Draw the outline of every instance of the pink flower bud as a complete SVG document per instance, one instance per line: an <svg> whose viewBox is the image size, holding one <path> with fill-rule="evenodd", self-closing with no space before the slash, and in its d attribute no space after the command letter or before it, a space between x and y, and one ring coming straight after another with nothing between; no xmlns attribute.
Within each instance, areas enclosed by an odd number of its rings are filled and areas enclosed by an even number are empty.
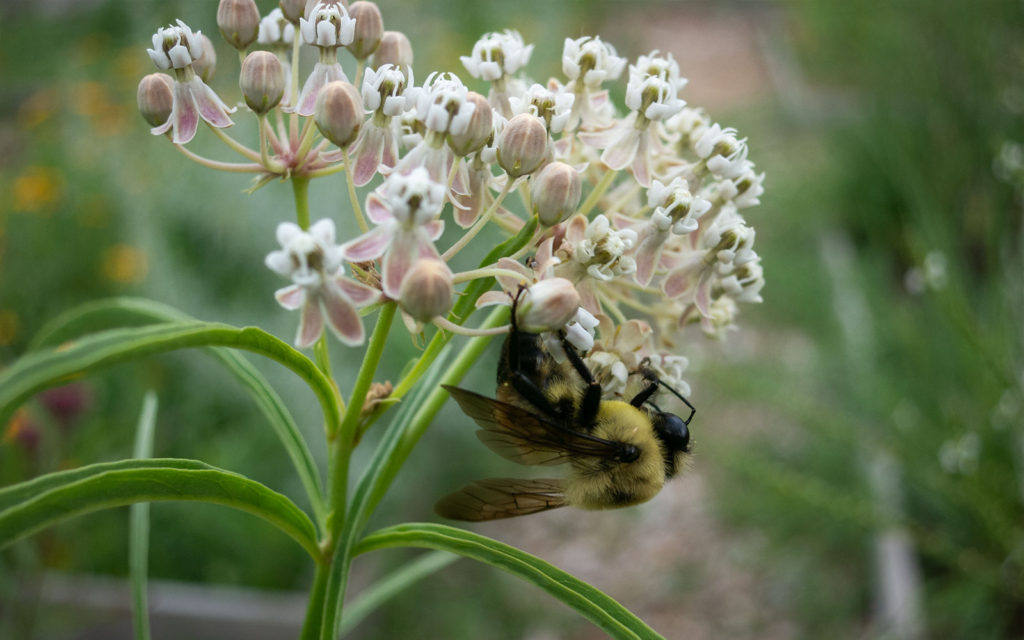
<svg viewBox="0 0 1024 640"><path fill-rule="evenodd" d="M478 93L470 91L466 97L466 101L474 104L475 108L467 126L465 130L459 134L449 133L447 139L449 147L460 157L464 157L484 147L493 135L493 110L486 97Z"/></svg>
<svg viewBox="0 0 1024 640"><path fill-rule="evenodd" d="M543 120L535 115L524 113L514 117L506 124L497 148L497 158L500 165L512 179L533 173L540 167L546 157L548 149L548 133Z"/></svg>
<svg viewBox="0 0 1024 640"><path fill-rule="evenodd" d="M364 60L377 50L384 32L381 12L375 3L363 0L359 0L349 7L349 16L356 20L354 40L347 48L357 60Z"/></svg>
<svg viewBox="0 0 1024 640"><path fill-rule="evenodd" d="M210 39L203 34L195 34L200 42L202 54L192 62L192 67L195 73L202 79L204 83L208 82L214 74L217 60L215 47Z"/></svg>
<svg viewBox="0 0 1024 640"><path fill-rule="evenodd" d="M396 31L384 31L379 44L374 54L372 67L376 69L385 64L392 64L401 69L409 69L413 62L413 53L412 46L408 38L404 33Z"/></svg>
<svg viewBox="0 0 1024 640"><path fill-rule="evenodd" d="M138 86L137 99L139 111L148 124L154 127L162 125L168 120L172 111L173 99L172 80L168 75L161 73L153 73L142 78Z"/></svg>
<svg viewBox="0 0 1024 640"><path fill-rule="evenodd" d="M258 115L263 115L279 104L284 94L286 80L283 67L278 58L272 53L265 51L255 51L247 55L242 65L239 82L240 88L247 105Z"/></svg>
<svg viewBox="0 0 1024 640"><path fill-rule="evenodd" d="M516 318L519 330L530 333L539 333L558 330L573 318L580 307L580 297L571 281L564 278L556 277L542 280L531 286L521 295L516 306Z"/></svg>
<svg viewBox="0 0 1024 640"><path fill-rule="evenodd" d="M217 12L217 24L223 37L231 46L239 50L244 50L257 39L260 20L260 14L254 0L220 0Z"/></svg>
<svg viewBox="0 0 1024 640"><path fill-rule="evenodd" d="M362 101L359 91L350 83L343 81L333 81L321 88L317 98L314 114L315 123L324 137L340 148L345 148L355 140L364 117Z"/></svg>
<svg viewBox="0 0 1024 640"><path fill-rule="evenodd" d="M582 185L580 174L570 165L560 162L551 162L531 178L531 197L534 214L538 216L541 223L546 226L554 226L574 213L580 202Z"/></svg>
<svg viewBox="0 0 1024 640"><path fill-rule="evenodd" d="M405 276L400 287L399 303L403 310L415 319L422 322L428 322L447 313L451 309L454 291L451 271L444 262L434 259L425 259L418 262Z"/></svg>
<svg viewBox="0 0 1024 640"><path fill-rule="evenodd" d="M298 24L300 19L304 16L304 12L306 7L306 0L279 0L279 6L286 19L293 24Z"/></svg>

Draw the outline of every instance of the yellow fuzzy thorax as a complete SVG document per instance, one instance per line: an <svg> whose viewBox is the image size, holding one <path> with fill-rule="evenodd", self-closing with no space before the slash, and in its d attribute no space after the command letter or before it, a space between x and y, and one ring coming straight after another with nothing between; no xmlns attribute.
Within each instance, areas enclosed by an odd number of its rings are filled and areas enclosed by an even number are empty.
<svg viewBox="0 0 1024 640"><path fill-rule="evenodd" d="M592 435L608 440L627 443L636 446L641 454L632 462L582 457L572 459L571 481L567 483L565 494L568 504L585 509L602 509L626 506L647 501L659 492L665 481L665 468L661 443L654 434L651 421L644 412L623 401L604 401L601 405Z"/></svg>

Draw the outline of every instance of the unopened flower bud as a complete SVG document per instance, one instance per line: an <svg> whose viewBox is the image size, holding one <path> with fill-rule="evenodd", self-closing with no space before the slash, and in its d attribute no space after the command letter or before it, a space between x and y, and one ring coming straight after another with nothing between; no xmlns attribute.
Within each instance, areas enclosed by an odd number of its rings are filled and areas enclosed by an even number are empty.
<svg viewBox="0 0 1024 640"><path fill-rule="evenodd" d="M474 103L475 107L466 129L459 134L449 133L447 139L450 147L459 157L464 157L480 149L487 144L493 134L493 110L486 97L478 93L470 91L466 97L466 102Z"/></svg>
<svg viewBox="0 0 1024 640"><path fill-rule="evenodd" d="M404 33L396 31L384 31L379 44L373 56L373 68L378 68L385 64L392 64L399 68L404 69L410 68L413 62L413 53L412 46L408 38Z"/></svg>
<svg viewBox="0 0 1024 640"><path fill-rule="evenodd" d="M582 180L575 168L565 163L556 161L550 163L531 178L531 199L534 214L538 216L540 223L546 226L554 226L574 213L580 202L582 189Z"/></svg>
<svg viewBox="0 0 1024 640"><path fill-rule="evenodd" d="M404 311L418 321L427 322L445 314L451 309L454 293L452 272L444 262L434 259L426 259L418 262L405 276L400 287L399 303Z"/></svg>
<svg viewBox="0 0 1024 640"><path fill-rule="evenodd" d="M543 279L531 286L522 294L516 306L516 318L518 329L528 333L539 333L561 329L567 323L574 318L580 306L580 297L571 281L560 277Z"/></svg>
<svg viewBox="0 0 1024 640"><path fill-rule="evenodd" d="M210 39L203 34L197 33L196 35L199 40L202 51L201 55L193 61L192 66L195 73L202 79L204 83L208 82L214 74L217 60L215 47Z"/></svg>
<svg viewBox="0 0 1024 640"><path fill-rule="evenodd" d="M548 134L543 120L535 115L524 113L514 117L506 124L497 148L497 156L499 164L511 178L517 178L532 173L539 168L546 156L548 147Z"/></svg>
<svg viewBox="0 0 1024 640"><path fill-rule="evenodd" d="M306 6L306 0L279 0L279 6L286 19L293 24L298 24L299 20L303 17Z"/></svg>
<svg viewBox="0 0 1024 640"><path fill-rule="evenodd" d="M231 46L239 50L244 50L257 39L260 19L259 11L254 0L220 0L217 12L217 24L223 37Z"/></svg>
<svg viewBox="0 0 1024 640"><path fill-rule="evenodd" d="M162 125L168 120L172 111L173 99L172 80L168 75L161 73L153 73L142 78L138 86L137 99L139 111L148 124L154 127Z"/></svg>
<svg viewBox="0 0 1024 640"><path fill-rule="evenodd" d="M263 115L278 105L284 94L286 80L283 66L275 55L266 51L254 51L246 56L241 68L239 84L242 93L247 105L258 115Z"/></svg>
<svg viewBox="0 0 1024 640"><path fill-rule="evenodd" d="M347 47L351 53L357 60L364 60L377 50L384 32L381 12L375 3L363 0L359 0L349 7L349 15L356 20L354 41Z"/></svg>
<svg viewBox="0 0 1024 640"><path fill-rule="evenodd" d="M340 148L345 148L355 140L363 120L363 107L360 94L353 84L343 81L334 81L325 85L318 94L314 114L315 123L323 136Z"/></svg>

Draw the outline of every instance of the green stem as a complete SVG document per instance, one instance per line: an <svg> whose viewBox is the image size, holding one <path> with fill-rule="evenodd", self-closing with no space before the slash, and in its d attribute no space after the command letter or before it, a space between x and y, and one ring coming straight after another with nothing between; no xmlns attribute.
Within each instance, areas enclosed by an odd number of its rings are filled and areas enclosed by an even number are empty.
<svg viewBox="0 0 1024 640"><path fill-rule="evenodd" d="M511 177L507 176L506 182L504 187L498 196L487 210L465 234L442 255L442 259L447 262L459 252L463 248L480 232L497 210L503 200L509 192L514 182Z"/></svg>
<svg viewBox="0 0 1024 640"><path fill-rule="evenodd" d="M319 562L315 566L315 571L305 618L299 640L316 640L320 635L320 628L328 575L328 566Z"/></svg>
<svg viewBox="0 0 1024 640"><path fill-rule="evenodd" d="M182 145L174 143L174 147L191 160L199 164L212 169L230 172L241 173L260 173L264 171L264 166L254 163L233 163L213 160L204 157L189 150Z"/></svg>
<svg viewBox="0 0 1024 640"><path fill-rule="evenodd" d="M347 187L352 209L355 214L357 222L362 232L365 233L369 230L368 224L360 205L353 181L350 163L350 157L347 149L342 149L343 161L343 166L346 176Z"/></svg>
<svg viewBox="0 0 1024 640"><path fill-rule="evenodd" d="M303 229L308 229L310 225L310 216L308 194L309 177L292 176L292 183L295 202L297 221L298 225Z"/></svg>
<svg viewBox="0 0 1024 640"><path fill-rule="evenodd" d="M314 355L315 361L320 369L327 377L331 378L331 370L329 352L325 331L314 345Z"/></svg>
<svg viewBox="0 0 1024 640"><path fill-rule="evenodd" d="M590 193L587 198L578 210L579 214L587 216L591 210L598 202L613 182L618 171L608 170L602 178Z"/></svg>

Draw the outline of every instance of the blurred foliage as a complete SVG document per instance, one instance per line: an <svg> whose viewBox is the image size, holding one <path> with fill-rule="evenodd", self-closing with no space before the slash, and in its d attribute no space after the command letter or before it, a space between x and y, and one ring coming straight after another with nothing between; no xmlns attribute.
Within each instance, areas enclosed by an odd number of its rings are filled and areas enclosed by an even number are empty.
<svg viewBox="0 0 1024 640"><path fill-rule="evenodd" d="M1024 372L1024 263L1021 256L1022 196L1019 167L1001 168L997 160L1005 143L1024 141L1024 8L1018 3L799 3L789 5L799 57L818 96L830 97L797 114L784 165L770 165L767 209L780 216L757 237L769 279L763 341L739 378L734 361L713 368L705 385L716 381L743 405L730 412L754 427L754 439L736 443L734 428L707 443L716 459L720 505L736 522L754 526L774 542L775 566L788 584L783 606L797 615L808 638L885 635L874 599L873 538L892 523L906 529L921 563L926 636L948 638L1010 638L1024 634L1024 423L1022 419ZM891 459L900 490L896 505L882 503L869 480L873 463Z"/></svg>

